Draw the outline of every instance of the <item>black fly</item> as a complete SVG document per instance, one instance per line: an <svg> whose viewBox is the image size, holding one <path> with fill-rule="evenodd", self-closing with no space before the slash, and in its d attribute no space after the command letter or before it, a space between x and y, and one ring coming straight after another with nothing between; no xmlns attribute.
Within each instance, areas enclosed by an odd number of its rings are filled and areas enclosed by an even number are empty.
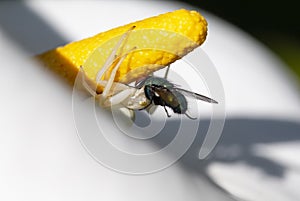
<svg viewBox="0 0 300 201"><path fill-rule="evenodd" d="M189 91L184 89L178 88L173 84L167 80L159 77L149 76L137 84L136 88L140 88L144 87L144 91L146 98L151 102L144 109L151 105L151 104L163 106L168 117L170 116L166 108L167 107L171 108L174 113L184 114L191 119L194 119L187 114L188 105L185 96L186 96L207 102L217 104L218 102L210 98L194 92Z"/></svg>

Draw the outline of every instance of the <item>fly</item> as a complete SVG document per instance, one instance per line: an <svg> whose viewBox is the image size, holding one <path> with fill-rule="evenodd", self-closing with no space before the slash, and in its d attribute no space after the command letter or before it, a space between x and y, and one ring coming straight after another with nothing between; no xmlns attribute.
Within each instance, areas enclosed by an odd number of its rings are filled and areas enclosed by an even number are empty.
<svg viewBox="0 0 300 201"><path fill-rule="evenodd" d="M177 87L166 79L152 76L149 76L136 85L137 88L144 88L145 97L149 100L149 104L141 109L145 109L151 105L151 104L163 106L168 117L171 117L166 108L167 107L172 109L174 113L185 114L188 118L193 119L197 119L192 117L187 113L188 105L185 95L186 96L199 100L211 103L217 104L218 102L213 99L200 94L183 89Z"/></svg>

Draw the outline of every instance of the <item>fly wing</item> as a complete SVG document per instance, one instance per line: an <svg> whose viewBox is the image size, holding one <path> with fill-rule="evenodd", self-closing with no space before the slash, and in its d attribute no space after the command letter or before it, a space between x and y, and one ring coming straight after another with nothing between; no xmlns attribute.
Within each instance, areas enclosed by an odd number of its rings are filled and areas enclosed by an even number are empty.
<svg viewBox="0 0 300 201"><path fill-rule="evenodd" d="M183 89L179 88L173 88L177 91L182 93L183 95L193 98L207 102L218 104L218 102L213 99L210 98L200 94L193 92Z"/></svg>

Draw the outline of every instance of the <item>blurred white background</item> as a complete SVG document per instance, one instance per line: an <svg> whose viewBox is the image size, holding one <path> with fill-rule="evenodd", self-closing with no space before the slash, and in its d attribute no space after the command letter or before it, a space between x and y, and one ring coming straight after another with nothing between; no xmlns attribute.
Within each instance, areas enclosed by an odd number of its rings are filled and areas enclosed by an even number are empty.
<svg viewBox="0 0 300 201"><path fill-rule="evenodd" d="M300 97L293 75L288 72L281 61L262 45L245 33L228 23L207 12L200 11L208 21L209 27L208 38L202 47L215 65L223 83L226 97L226 121L221 140L212 154L205 160L199 160L196 156L204 136L198 136L190 149L182 159L172 166L158 173L140 176L125 175L109 170L93 160L81 145L76 133L72 112L71 97L72 91L66 84L43 69L28 58L34 55L68 42L81 39L120 25L169 11L181 8L200 10L187 4L159 1L36 1L7 2L0 2L0 50L2 70L0 74L1 99L0 132L0 200L7 200L132 200L232 200L295 201L300 199L300 194L297 187L300 183L300 120ZM207 122L200 123L205 131Z"/></svg>

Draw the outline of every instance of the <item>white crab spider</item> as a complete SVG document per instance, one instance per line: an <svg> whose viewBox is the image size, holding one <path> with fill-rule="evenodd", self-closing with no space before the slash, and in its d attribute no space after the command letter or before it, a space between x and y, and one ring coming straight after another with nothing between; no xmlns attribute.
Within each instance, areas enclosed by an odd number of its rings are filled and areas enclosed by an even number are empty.
<svg viewBox="0 0 300 201"><path fill-rule="evenodd" d="M108 57L103 66L97 73L96 80L97 86L102 86L103 90L102 94L97 94L95 89L88 84L86 76L82 65L79 72L82 78L81 82L85 89L94 97L98 100L100 106L107 108L112 107L116 105L121 105L129 109L134 110L138 110L143 109L151 103L145 96L144 89L143 87L139 89L134 87L129 86L118 82L114 82L115 76L118 69L123 61L130 51L122 55L122 51L124 44L128 37L130 33L135 27L133 27L123 34L109 56ZM117 59L119 60L113 69L108 80L107 81L101 80L101 79L110 67ZM132 50L136 48L134 47Z"/></svg>

